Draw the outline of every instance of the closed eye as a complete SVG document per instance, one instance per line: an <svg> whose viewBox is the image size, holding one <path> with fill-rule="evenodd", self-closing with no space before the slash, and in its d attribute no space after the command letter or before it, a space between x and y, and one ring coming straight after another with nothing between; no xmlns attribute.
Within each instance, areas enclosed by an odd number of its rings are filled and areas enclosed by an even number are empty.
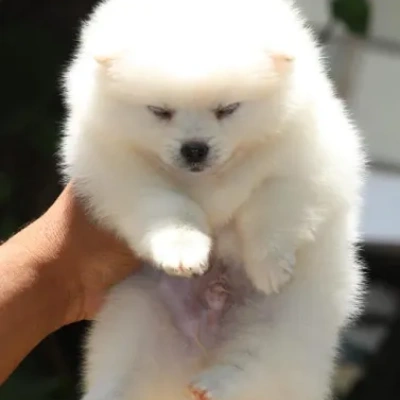
<svg viewBox="0 0 400 400"><path fill-rule="evenodd" d="M218 120L221 120L231 115L239 108L240 104L238 101L237 103L233 103L226 106L220 106L214 110L214 113L215 115Z"/></svg>
<svg viewBox="0 0 400 400"><path fill-rule="evenodd" d="M168 121L172 119L174 115L174 111L168 108L161 107L155 106L150 106L150 105L146 108L154 115L158 118L158 119Z"/></svg>

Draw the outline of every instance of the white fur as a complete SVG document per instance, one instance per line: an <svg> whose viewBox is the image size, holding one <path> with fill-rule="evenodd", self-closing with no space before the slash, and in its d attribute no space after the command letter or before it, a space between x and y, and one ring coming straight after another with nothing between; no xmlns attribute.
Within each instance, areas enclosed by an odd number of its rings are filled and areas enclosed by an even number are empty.
<svg viewBox="0 0 400 400"><path fill-rule="evenodd" d="M114 290L98 321L89 341L85 400L179 400L187 398L183 389L191 382L198 388L205 388L213 400L321 400L327 396L339 332L349 317L357 311L361 277L355 251L364 159L357 133L328 81L316 43L291 2L278 0L106 0L95 11L82 31L80 46L65 79L69 112L62 149L65 172L73 181L95 218L126 239L137 253L168 273L188 275L205 272L211 248L216 257L234 263L241 261L252 284L264 294L255 294L252 302L243 307L221 328L228 338L213 355L209 368L197 370L183 349L158 298L155 282L140 276L128 279ZM202 140L210 145L209 165L203 172L193 173L184 168L178 152L183 142L191 139ZM219 122L212 112L218 106L236 102L243 103L233 115ZM176 111L171 121L159 121L145 106L167 106Z"/></svg>

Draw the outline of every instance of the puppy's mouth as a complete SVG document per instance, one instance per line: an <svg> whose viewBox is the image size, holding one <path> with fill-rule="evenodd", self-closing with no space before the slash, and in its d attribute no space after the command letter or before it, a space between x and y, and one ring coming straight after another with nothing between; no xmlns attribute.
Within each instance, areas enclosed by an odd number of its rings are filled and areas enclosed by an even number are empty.
<svg viewBox="0 0 400 400"><path fill-rule="evenodd" d="M217 163L215 163L215 160L211 159L200 162L189 162L180 158L176 158L174 163L174 167L184 173L188 174L193 175L197 174L198 175L210 173L217 167Z"/></svg>
<svg viewBox="0 0 400 400"><path fill-rule="evenodd" d="M200 163L192 163L186 166L186 168L191 172L195 173L199 173L203 171L208 168L208 165Z"/></svg>

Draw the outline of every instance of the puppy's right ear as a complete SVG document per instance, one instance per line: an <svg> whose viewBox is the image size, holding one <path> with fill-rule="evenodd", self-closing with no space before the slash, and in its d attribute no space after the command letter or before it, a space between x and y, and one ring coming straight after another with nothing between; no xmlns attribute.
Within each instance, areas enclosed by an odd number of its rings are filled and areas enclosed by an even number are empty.
<svg viewBox="0 0 400 400"><path fill-rule="evenodd" d="M96 55L95 54L94 59L101 67L105 67L106 68L110 67L115 59L115 57L114 56L100 55Z"/></svg>

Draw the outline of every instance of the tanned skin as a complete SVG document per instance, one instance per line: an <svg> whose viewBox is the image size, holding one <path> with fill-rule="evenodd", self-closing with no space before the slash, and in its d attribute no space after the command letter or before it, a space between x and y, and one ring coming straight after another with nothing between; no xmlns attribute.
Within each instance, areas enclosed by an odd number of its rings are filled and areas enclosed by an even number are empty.
<svg viewBox="0 0 400 400"><path fill-rule="evenodd" d="M45 337L63 326L75 322L92 318L102 303L104 296L109 288L127 276L138 266L139 262L124 243L111 234L99 228L87 216L82 206L73 193L70 183L46 213L0 246L0 384L4 382L25 356Z"/></svg>

